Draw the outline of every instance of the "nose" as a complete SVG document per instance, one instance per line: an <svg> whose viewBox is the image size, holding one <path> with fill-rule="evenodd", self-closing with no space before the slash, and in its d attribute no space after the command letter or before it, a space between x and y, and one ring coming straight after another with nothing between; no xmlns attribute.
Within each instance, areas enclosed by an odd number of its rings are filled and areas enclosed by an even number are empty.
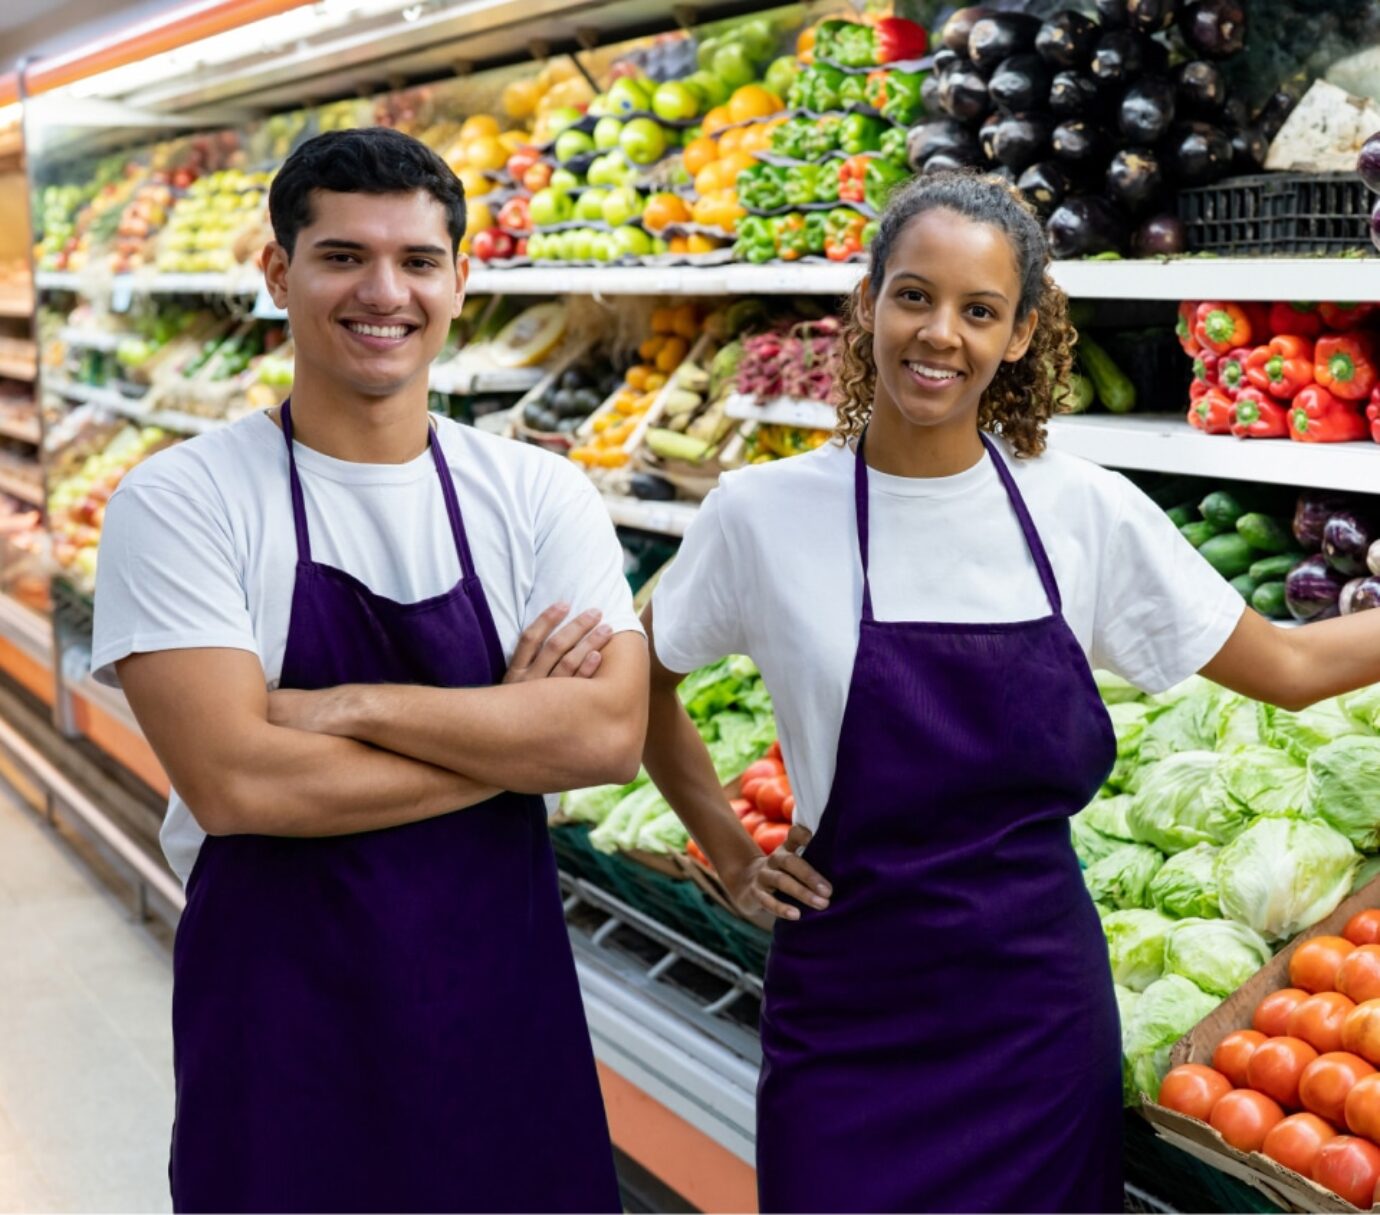
<svg viewBox="0 0 1380 1215"><path fill-rule="evenodd" d="M952 309L941 306L933 309L928 312L917 331L918 339L937 349L954 349L958 344L958 321Z"/></svg>
<svg viewBox="0 0 1380 1215"><path fill-rule="evenodd" d="M403 307L409 299L409 293L404 277L399 268L386 258L372 260L356 288L356 295L360 302L374 311L383 312L395 311Z"/></svg>

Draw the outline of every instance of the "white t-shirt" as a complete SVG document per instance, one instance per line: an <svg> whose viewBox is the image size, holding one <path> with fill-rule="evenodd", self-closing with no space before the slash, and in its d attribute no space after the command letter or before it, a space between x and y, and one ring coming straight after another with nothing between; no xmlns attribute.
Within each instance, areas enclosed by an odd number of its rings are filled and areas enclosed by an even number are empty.
<svg viewBox="0 0 1380 1215"><path fill-rule="evenodd" d="M863 577L856 536L853 452L832 442L808 454L727 474L708 498L653 597L655 649L663 665L686 673L730 653L745 653L757 661L771 696L796 801L796 821L815 829L832 788L839 735L859 636ZM1164 512L1122 475L1057 451L1020 461L999 443L1050 557L1068 622L1093 666L1113 671L1147 691L1163 690L1197 671L1219 651L1242 616L1243 600L1181 536ZM880 621L994 622L1044 617L1050 610L1034 562L990 456L956 477L916 479L869 472L870 565L874 612Z"/></svg>
<svg viewBox="0 0 1380 1215"><path fill-rule="evenodd" d="M258 655L271 689L279 680L287 639L297 557L284 435L266 414L259 413L155 455L126 476L107 506L98 565L92 666L99 681L117 687L114 663L132 653L199 647L239 648ZM641 631L623 572L623 554L607 512L590 482L575 465L548 452L440 418L437 437L456 484L469 544L506 659L510 658L522 630L555 601L569 602L574 613L596 607L615 631ZM431 452L403 464L377 465L340 461L296 443L295 453L306 504L313 560L347 571L378 594L407 604L450 591L462 574ZM161 834L165 855L185 884L204 836L174 790Z"/></svg>

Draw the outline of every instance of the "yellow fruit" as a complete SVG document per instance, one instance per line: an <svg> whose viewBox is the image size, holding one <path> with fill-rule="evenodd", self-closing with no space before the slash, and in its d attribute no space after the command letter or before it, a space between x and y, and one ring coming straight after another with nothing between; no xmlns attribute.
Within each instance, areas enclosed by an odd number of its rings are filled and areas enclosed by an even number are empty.
<svg viewBox="0 0 1380 1215"><path fill-rule="evenodd" d="M645 386L648 393L653 395L663 387L667 381L667 376L659 371L648 375Z"/></svg>
<svg viewBox="0 0 1380 1215"><path fill-rule="evenodd" d="M685 170L693 177L706 167L719 159L718 143L712 138L701 136L685 146L682 159Z"/></svg>
<svg viewBox="0 0 1380 1215"><path fill-rule="evenodd" d="M675 333L675 323L676 309L669 307L659 307L653 309L651 320L651 327L654 334L668 335Z"/></svg>
<svg viewBox="0 0 1380 1215"><path fill-rule="evenodd" d="M721 158L742 149L744 141L751 128L743 127L735 127L724 131L719 137L718 142L719 151Z"/></svg>
<svg viewBox="0 0 1380 1215"><path fill-rule="evenodd" d="M477 199L491 192L493 188L492 184L478 168L463 167L457 170L457 175L465 192L467 200Z"/></svg>
<svg viewBox="0 0 1380 1215"><path fill-rule="evenodd" d="M679 335L668 339L656 358L656 366L659 372L669 373L675 370L687 355L689 347L687 340Z"/></svg>
<svg viewBox="0 0 1380 1215"><path fill-rule="evenodd" d="M488 347L491 361L502 367L520 367L533 366L541 362L557 347L564 337L567 323L567 312L564 303L549 302L530 307L507 324Z"/></svg>
<svg viewBox="0 0 1380 1215"><path fill-rule="evenodd" d="M675 236L670 239L668 246L669 252L675 254L683 254L689 252L689 238L685 236Z"/></svg>
<svg viewBox="0 0 1380 1215"><path fill-rule="evenodd" d="M469 140L464 146L465 166L480 170L497 171L505 165L509 154L497 137L490 135Z"/></svg>
<svg viewBox="0 0 1380 1215"><path fill-rule="evenodd" d="M557 84L569 80L578 76L578 70L573 63L564 57L548 61L539 73L536 79L537 86L544 93Z"/></svg>
<svg viewBox="0 0 1380 1215"><path fill-rule="evenodd" d="M500 124L494 116L486 114L469 116L462 125L460 135L461 141L467 143L484 136L495 137L500 133Z"/></svg>
<svg viewBox="0 0 1380 1215"><path fill-rule="evenodd" d="M701 129L704 136L713 136L733 121L727 106L718 106L710 109L704 116L701 123Z"/></svg>
<svg viewBox="0 0 1380 1215"><path fill-rule="evenodd" d="M510 155L514 152L528 144L530 140L530 132L520 129L506 132L498 136L498 141Z"/></svg>
<svg viewBox="0 0 1380 1215"><path fill-rule="evenodd" d="M529 78L511 82L503 90L501 102L505 113L510 117L516 119L524 119L530 117L535 111L544 91L536 78Z"/></svg>
<svg viewBox="0 0 1380 1215"><path fill-rule="evenodd" d="M774 116L784 108L781 99L774 93L759 84L749 84L741 87L732 95L727 107L731 121L735 123Z"/></svg>
<svg viewBox="0 0 1380 1215"><path fill-rule="evenodd" d="M496 221L493 211L486 203L476 202L469 205L467 209L467 216L466 235L471 236L478 232L495 226Z"/></svg>
<svg viewBox="0 0 1380 1215"><path fill-rule="evenodd" d="M655 361L667 339L663 336L654 336L645 340L639 347L639 357L645 362L650 363Z"/></svg>
<svg viewBox="0 0 1380 1215"><path fill-rule="evenodd" d="M646 378L651 369L641 364L637 364L629 368L625 376L625 382L628 387L639 392L644 390Z"/></svg>
<svg viewBox="0 0 1380 1215"><path fill-rule="evenodd" d="M693 341L699 334L700 324L696 306L691 303L684 303L673 309L673 332L683 338Z"/></svg>
<svg viewBox="0 0 1380 1215"><path fill-rule="evenodd" d="M687 247L685 251L690 254L698 254L712 252L721 247L720 242L711 237L698 233L690 235L687 239Z"/></svg>

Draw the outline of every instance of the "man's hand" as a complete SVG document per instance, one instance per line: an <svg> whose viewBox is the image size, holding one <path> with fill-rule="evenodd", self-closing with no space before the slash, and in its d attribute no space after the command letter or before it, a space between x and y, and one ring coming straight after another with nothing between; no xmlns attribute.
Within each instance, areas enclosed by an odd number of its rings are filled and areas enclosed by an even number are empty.
<svg viewBox="0 0 1380 1215"><path fill-rule="evenodd" d="M799 909L782 901L781 896L788 896L809 907L820 910L827 908L832 889L828 882L797 853L811 840L813 834L803 826L793 824L785 842L774 852L751 861L741 869L731 873L720 873L739 910L750 914L766 910L776 917L795 920L800 918Z"/></svg>
<svg viewBox="0 0 1380 1215"><path fill-rule="evenodd" d="M559 603L547 609L522 633L510 664L502 682L508 684L553 677L591 677L598 671L602 658L602 651L614 634L611 627L600 623L601 612L590 609L561 626L569 611L569 604Z"/></svg>

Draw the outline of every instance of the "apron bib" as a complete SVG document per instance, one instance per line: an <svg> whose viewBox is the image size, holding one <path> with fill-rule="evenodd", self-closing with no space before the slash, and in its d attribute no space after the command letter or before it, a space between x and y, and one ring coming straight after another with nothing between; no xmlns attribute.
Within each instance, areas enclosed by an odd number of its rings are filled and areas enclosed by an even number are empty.
<svg viewBox="0 0 1380 1215"><path fill-rule="evenodd" d="M178 1211L619 1211L621 1206L602 1099L564 918L542 798L505 792L480 805L412 824L342 837L307 839L246 835L206 838L195 865L175 943L173 1019L177 1100L170 1173ZM341 570L312 562L304 498L294 459L290 406L282 407L298 558L281 687L314 690L353 682L485 687L500 681L506 665L486 599L474 568L453 480L433 428L428 438L462 569L462 580L447 593L410 605L389 601Z"/></svg>
<svg viewBox="0 0 1380 1215"><path fill-rule="evenodd" d="M860 637L840 738L833 789L807 856L834 886L830 908L777 924L765 978L757 1142L762 1211L1120 1211L1122 1204L1120 1033L1105 941L1070 843L1068 819L1092 800L1114 763L1115 736L1078 642L1062 616L1059 590L1043 545L1005 462L983 435L1037 567L1052 614L1016 623L961 624L875 621L868 577L868 491L862 441L856 456L856 511L864 579Z"/></svg>

